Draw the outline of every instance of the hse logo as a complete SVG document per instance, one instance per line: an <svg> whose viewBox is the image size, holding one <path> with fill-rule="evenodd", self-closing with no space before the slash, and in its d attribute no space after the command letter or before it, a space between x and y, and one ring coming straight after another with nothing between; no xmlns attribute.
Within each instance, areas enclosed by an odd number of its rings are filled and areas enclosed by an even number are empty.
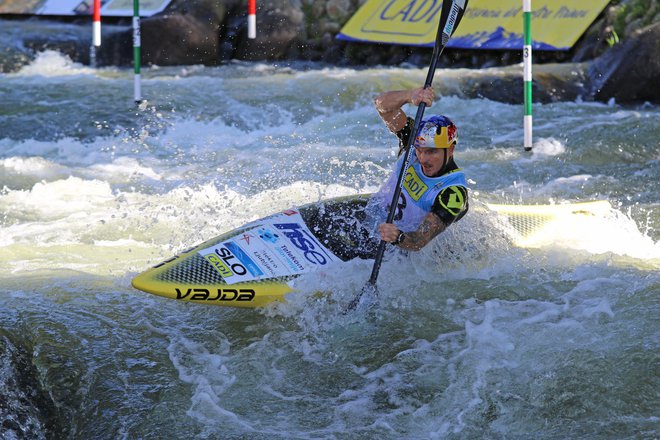
<svg viewBox="0 0 660 440"><path fill-rule="evenodd" d="M303 252L304 257L311 263L317 265L323 265L327 264L327 255L321 246L311 234L296 223L285 223L283 224L275 224L274 226L282 232L296 248Z"/></svg>
<svg viewBox="0 0 660 440"><path fill-rule="evenodd" d="M406 174L404 178L404 185L403 185L406 190L415 201L418 201L420 198L428 188L428 187L419 177L411 165L407 170Z"/></svg>
<svg viewBox="0 0 660 440"><path fill-rule="evenodd" d="M176 287L176 299L182 300L199 301L252 301L257 293L252 289L242 289L220 288L212 290L201 288L189 288L184 291Z"/></svg>

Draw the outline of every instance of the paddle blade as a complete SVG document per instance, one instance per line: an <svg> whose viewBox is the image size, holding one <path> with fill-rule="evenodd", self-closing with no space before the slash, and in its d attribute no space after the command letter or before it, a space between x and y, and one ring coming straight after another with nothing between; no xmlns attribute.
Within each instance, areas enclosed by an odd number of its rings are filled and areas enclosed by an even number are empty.
<svg viewBox="0 0 660 440"><path fill-rule="evenodd" d="M467 6L468 0L455 0L451 1L444 1L442 5L441 16L436 41L439 41L442 46L445 46L457 28L462 18Z"/></svg>
<svg viewBox="0 0 660 440"><path fill-rule="evenodd" d="M352 300L344 310L344 314L358 310L359 311L365 311L373 307L377 303L378 295L378 291L375 283L367 283L362 289L358 295Z"/></svg>

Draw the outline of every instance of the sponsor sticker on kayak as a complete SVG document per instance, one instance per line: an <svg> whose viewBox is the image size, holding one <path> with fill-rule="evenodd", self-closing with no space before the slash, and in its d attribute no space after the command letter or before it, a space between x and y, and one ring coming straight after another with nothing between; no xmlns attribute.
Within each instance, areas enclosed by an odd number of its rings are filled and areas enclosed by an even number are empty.
<svg viewBox="0 0 660 440"><path fill-rule="evenodd" d="M199 252L223 278L227 284L256 280L291 276L309 272L341 260L319 242L309 229L297 211L289 210L273 216L269 217L255 226L219 243Z"/></svg>

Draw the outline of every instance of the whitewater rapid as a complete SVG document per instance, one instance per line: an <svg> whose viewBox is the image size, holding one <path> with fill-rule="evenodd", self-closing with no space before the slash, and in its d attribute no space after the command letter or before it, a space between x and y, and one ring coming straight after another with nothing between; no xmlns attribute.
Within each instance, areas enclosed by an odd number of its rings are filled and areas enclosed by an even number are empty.
<svg viewBox="0 0 660 440"><path fill-rule="evenodd" d="M17 405L0 409L2 420L24 420L25 438L248 438L252 439L455 438L570 438L657 438L656 389L658 290L660 283L659 110L651 104L625 107L583 101L535 105L535 145L532 154L522 150L522 107L453 95L440 97L428 111L446 112L458 123L460 139L455 158L470 179L471 212L421 252L386 261L381 270L379 307L371 317L346 317L340 312L370 276L371 263L358 260L342 273L327 271L296 280L297 291L287 302L261 310L237 310L178 303L131 289L133 275L191 246L276 211L333 197L374 192L385 179L395 159L396 139L386 131L371 102L380 91L416 86L424 81L425 69L390 67L364 69L243 63L212 67L154 67L143 70L143 93L147 101L137 108L132 101L132 71L112 68L93 70L54 52L46 52L16 73L0 75L0 338L2 345L0 386ZM600 215L565 224L543 237L539 247L521 249L484 207L486 203L557 204L605 199L612 206ZM465 70L438 70L435 81L449 88ZM313 296L320 287L331 296Z"/></svg>

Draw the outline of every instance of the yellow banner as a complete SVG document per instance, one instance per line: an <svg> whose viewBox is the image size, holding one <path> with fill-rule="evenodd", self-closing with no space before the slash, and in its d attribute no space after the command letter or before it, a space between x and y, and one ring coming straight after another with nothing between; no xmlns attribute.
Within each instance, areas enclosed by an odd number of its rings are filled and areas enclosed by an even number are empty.
<svg viewBox="0 0 660 440"><path fill-rule="evenodd" d="M338 38L351 41L376 42L408 45L433 46L440 17L442 0L368 0L345 25ZM521 49L523 40L522 0L470 0L459 27L446 47L482 49ZM533 48L543 50L569 50L610 1L608 0L550 0L536 1L532 0L532 32Z"/></svg>

